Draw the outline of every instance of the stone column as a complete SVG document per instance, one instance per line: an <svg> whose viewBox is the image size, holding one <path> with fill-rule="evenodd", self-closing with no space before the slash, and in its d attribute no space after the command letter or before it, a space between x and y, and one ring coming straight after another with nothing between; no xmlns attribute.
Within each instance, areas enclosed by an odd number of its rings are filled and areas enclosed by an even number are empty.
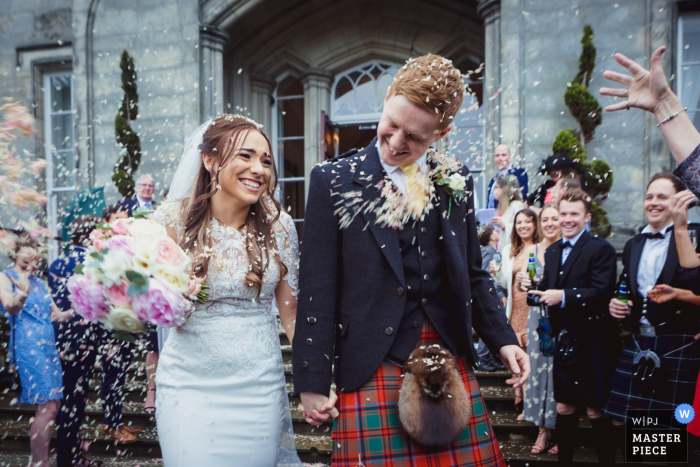
<svg viewBox="0 0 700 467"><path fill-rule="evenodd" d="M322 139L321 130L322 126L321 117L321 111L330 112L330 90L332 75L330 71L319 69L310 69L302 75L301 79L304 89L304 142L305 147L304 168L306 182L305 187L305 196L308 196L308 182L312 168L321 161Z"/></svg>
<svg viewBox="0 0 700 467"><path fill-rule="evenodd" d="M202 25L200 29L200 81L199 85L200 91L200 121L202 122L220 115L224 112L224 99L223 86L224 76L223 57L224 47L229 38L227 33L214 27Z"/></svg>
<svg viewBox="0 0 700 467"><path fill-rule="evenodd" d="M276 79L263 75L250 75L251 91L251 114L253 119L262 125L267 134L271 134L272 128L272 95L276 86Z"/></svg>
<svg viewBox="0 0 700 467"><path fill-rule="evenodd" d="M491 162L494 148L500 141L501 125L501 100L500 96L501 78L501 0L481 0L477 6L477 11L484 20L485 36L484 100L485 135L486 176L488 181L496 172ZM494 98L489 99L497 93L500 94Z"/></svg>

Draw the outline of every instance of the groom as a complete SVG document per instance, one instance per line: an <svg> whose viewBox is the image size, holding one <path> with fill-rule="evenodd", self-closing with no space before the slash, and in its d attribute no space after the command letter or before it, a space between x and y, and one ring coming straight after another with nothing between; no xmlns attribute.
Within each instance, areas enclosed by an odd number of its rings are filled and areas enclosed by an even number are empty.
<svg viewBox="0 0 700 467"><path fill-rule="evenodd" d="M529 361L502 312L488 273L483 271L471 196L458 196L473 190L473 182L462 162L436 154L428 148L446 135L465 94L460 72L447 60L434 54L411 60L399 71L386 97L376 137L363 151L352 151L312 169L305 220L300 269L300 286L293 358L295 392L300 393L308 423L318 425L329 419L334 403L340 414L333 431L333 465L384 464L400 465L417 458L427 459L430 465L505 465L493 433L472 369L475 365L471 332L472 326L515 375L508 383L522 386L529 375ZM473 405L469 424L454 443L428 450L409 437L399 423L398 401L405 360L417 344L441 343L457 356L459 374ZM457 181L466 176L466 186L451 182L449 189L438 185L438 172ZM419 214L403 223L406 205ZM330 398L331 378L335 376L338 398Z"/></svg>

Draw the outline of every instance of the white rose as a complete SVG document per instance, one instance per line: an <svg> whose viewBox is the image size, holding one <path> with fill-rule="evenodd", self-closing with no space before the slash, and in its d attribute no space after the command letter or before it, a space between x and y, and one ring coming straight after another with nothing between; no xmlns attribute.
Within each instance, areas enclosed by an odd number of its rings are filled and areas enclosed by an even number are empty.
<svg viewBox="0 0 700 467"><path fill-rule="evenodd" d="M134 333L143 332L145 329L143 323L140 322L133 311L129 306L120 306L118 307L110 307L110 310L103 324L110 330L129 332Z"/></svg>
<svg viewBox="0 0 700 467"><path fill-rule="evenodd" d="M108 253L100 263L100 267L102 271L102 275L101 280L104 285L108 287L120 281L122 277L125 277L125 273L129 265L121 258L116 255L110 254ZM85 268L89 270L93 268Z"/></svg>
<svg viewBox="0 0 700 467"><path fill-rule="evenodd" d="M129 234L135 237L145 237L153 239L167 235L165 227L149 219L135 219L128 225L128 230Z"/></svg>
<svg viewBox="0 0 700 467"><path fill-rule="evenodd" d="M153 273L153 278L157 279L163 284L173 288L184 295L188 290L188 286L189 278L188 274L184 271L178 268L158 264Z"/></svg>
<svg viewBox="0 0 700 467"><path fill-rule="evenodd" d="M449 177L450 179L448 186L452 191L456 193L463 192L466 186L466 178L458 173L455 173Z"/></svg>
<svg viewBox="0 0 700 467"><path fill-rule="evenodd" d="M133 270L147 277L152 276L158 266L160 266L156 261L157 255L157 251L153 242L149 239L140 239L137 244L134 253L132 266Z"/></svg>
<svg viewBox="0 0 700 467"><path fill-rule="evenodd" d="M103 282L104 275L102 271L99 267L90 267L86 266L83 270L83 274L90 279L93 284L98 284ZM91 258L88 263L92 261Z"/></svg>

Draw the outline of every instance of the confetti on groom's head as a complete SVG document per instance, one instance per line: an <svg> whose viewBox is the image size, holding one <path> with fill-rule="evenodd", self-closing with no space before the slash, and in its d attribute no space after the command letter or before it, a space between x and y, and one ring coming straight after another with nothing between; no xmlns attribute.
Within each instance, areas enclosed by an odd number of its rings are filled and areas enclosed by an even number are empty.
<svg viewBox="0 0 700 467"><path fill-rule="evenodd" d="M437 55L430 54L413 59L409 59L396 75L390 89L389 95L403 95L410 101L422 108L440 115L440 123L438 127L439 132L450 126L454 117L461 106L465 92L465 87L460 71L447 59Z"/></svg>

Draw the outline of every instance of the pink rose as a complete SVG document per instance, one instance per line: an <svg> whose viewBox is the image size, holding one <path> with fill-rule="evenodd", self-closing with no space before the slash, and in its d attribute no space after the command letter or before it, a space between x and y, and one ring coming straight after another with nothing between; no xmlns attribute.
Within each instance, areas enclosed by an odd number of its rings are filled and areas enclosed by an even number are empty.
<svg viewBox="0 0 700 467"><path fill-rule="evenodd" d="M112 228L114 233L117 235L127 235L128 233L128 223L123 219L117 219L117 220L111 223Z"/></svg>
<svg viewBox="0 0 700 467"><path fill-rule="evenodd" d="M181 250L177 244L169 237L165 237L156 241L156 262L165 265L176 267L180 265Z"/></svg>
<svg viewBox="0 0 700 467"><path fill-rule="evenodd" d="M135 243L132 237L127 236L123 235L115 235L107 241L107 245L106 245L109 249L110 253L114 253L118 256L127 256L131 257L135 255L134 254Z"/></svg>
<svg viewBox="0 0 700 467"><path fill-rule="evenodd" d="M123 281L122 282L113 284L113 285L105 289L105 294L111 305L116 306L122 306L129 305L131 301L131 297L129 296L128 291L129 284Z"/></svg>
<svg viewBox="0 0 700 467"><path fill-rule="evenodd" d="M76 312L84 318L92 322L98 322L109 312L108 307L103 294L102 286L94 284L85 275L74 275L68 280L67 287L70 293L70 299Z"/></svg>
<svg viewBox="0 0 700 467"><path fill-rule="evenodd" d="M188 301L178 292L151 278L149 281L149 289L147 294L140 294L132 297L132 308L139 320L169 327L181 325L184 321L185 314L189 307Z"/></svg>
<svg viewBox="0 0 700 467"><path fill-rule="evenodd" d="M95 229L90 233L89 238L92 243L97 251L100 252L106 247L107 242L103 235L104 231Z"/></svg>

